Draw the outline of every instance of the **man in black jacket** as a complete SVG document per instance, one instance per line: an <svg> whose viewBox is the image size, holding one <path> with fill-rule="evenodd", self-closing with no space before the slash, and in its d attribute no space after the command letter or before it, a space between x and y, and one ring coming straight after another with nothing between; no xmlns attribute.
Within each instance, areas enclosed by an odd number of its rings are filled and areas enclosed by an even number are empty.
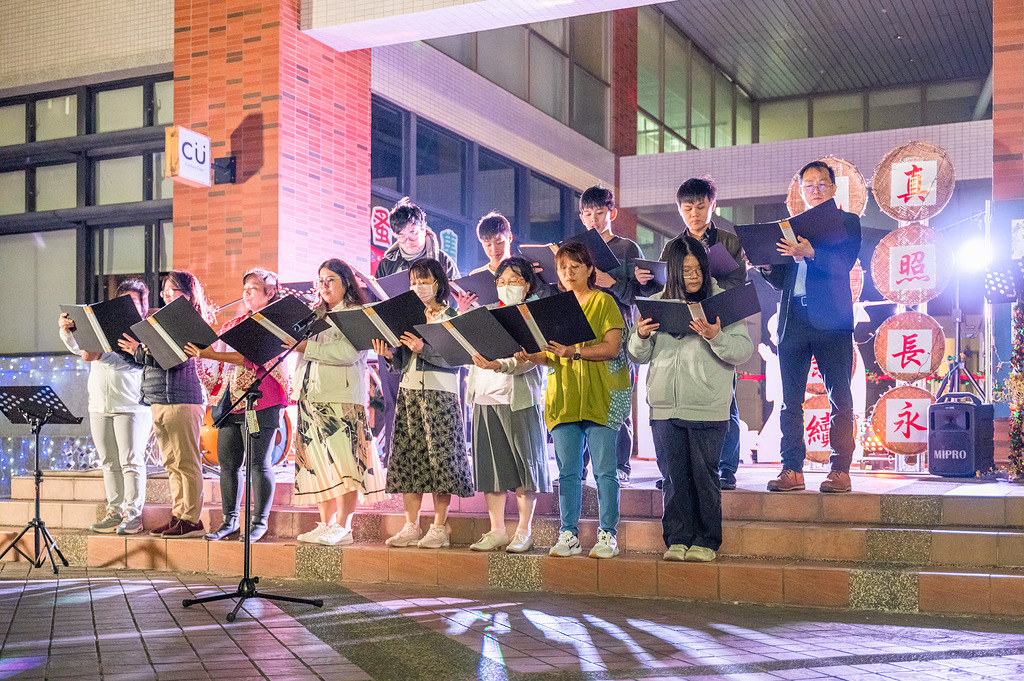
<svg viewBox="0 0 1024 681"><path fill-rule="evenodd" d="M801 236L794 242L783 239L778 244L779 253L804 259L790 264L760 268L766 280L782 294L778 321L779 356L783 393L781 416L782 439L781 444L782 472L767 485L768 491L789 491L805 489L802 470L806 452L804 437L803 404L812 355L816 360L829 396L831 411L829 433L831 471L820 487L821 492L847 492L851 490L849 471L855 446L855 426L851 386L854 320L849 274L857 259L861 242L861 228L858 216L843 212L843 233L828 243L813 244ZM802 196L809 209L834 197L836 190L835 173L826 163L816 161L806 165L799 173Z"/></svg>

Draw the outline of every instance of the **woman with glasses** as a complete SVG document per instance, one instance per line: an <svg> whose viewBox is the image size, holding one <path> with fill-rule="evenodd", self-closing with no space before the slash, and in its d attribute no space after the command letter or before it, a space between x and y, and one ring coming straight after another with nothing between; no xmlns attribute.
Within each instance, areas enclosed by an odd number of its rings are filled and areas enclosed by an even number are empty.
<svg viewBox="0 0 1024 681"><path fill-rule="evenodd" d="M448 510L452 495L468 497L474 494L473 482L468 463L463 418L463 407L459 394L459 369L449 365L420 338L410 333L404 333L399 348L393 349L381 340L374 340L374 348L379 357L383 357L392 371L401 372L395 417L394 438L387 474L387 492L402 493L406 524L386 541L387 546L435 549L450 546L450 530L447 524ZM455 315L447 303L451 289L443 267L437 260L425 258L413 263L409 271L412 289L424 304L428 323L439 322ZM424 493L433 494L434 520L425 536L419 527L419 514Z"/></svg>
<svg viewBox="0 0 1024 681"><path fill-rule="evenodd" d="M478 552L504 549L510 553L524 553L533 546L532 523L538 493L552 492L551 482L547 464L547 443L541 406L544 381L540 367L532 362L512 358L490 361L476 353L469 373L466 402L473 405L472 428L472 449L475 490L484 492L490 520L490 530L469 548ZM532 263L520 257L509 257L499 262L495 271L499 305L515 305L534 298L535 279ZM508 491L514 491L519 512L518 527L510 538L506 530L504 510Z"/></svg>
<svg viewBox="0 0 1024 681"><path fill-rule="evenodd" d="M269 378L260 384L261 396L256 403L256 418L262 436L252 441L254 511L247 531L251 542L258 541L266 534L275 487L275 478L272 466L274 434L280 424L281 412L287 403L290 381L282 365L278 365ZM219 425L217 433L217 450L223 519L219 528L206 536L210 540L221 540L239 531L239 513L242 494L242 466L245 456L245 405L244 401ZM187 354L215 361L209 380L215 414L221 413L242 396L247 388L264 375L275 360L268 362L266 367L258 367L219 340L214 346L200 350L190 343L186 348ZM253 268L243 275L242 302L246 312L225 323L218 333L224 333L280 297L277 274L261 268Z"/></svg>
<svg viewBox="0 0 1024 681"><path fill-rule="evenodd" d="M143 366L142 402L151 406L154 430L168 477L172 501L172 516L168 522L153 530L151 534L171 539L205 536L206 532L200 516L203 508L203 484L200 454L200 427L205 414L205 396L200 374L205 368L195 356L169 370L162 369L145 346L125 334L119 341L119 347L131 355L134 362ZM207 299L201 283L191 272L173 269L166 278L160 295L165 305L180 297L186 298L209 325L216 323L216 308Z"/></svg>
<svg viewBox="0 0 1024 681"><path fill-rule="evenodd" d="M331 321L331 327L300 343L295 351L303 354L295 370L293 396L298 404L299 420L295 466L295 499L297 503L317 503L321 519L311 531L298 535L298 541L331 545L352 544L351 518L360 495L367 504L385 500L384 475L372 437L366 413L367 385L366 351L357 351ZM364 299L352 269L342 260L331 258L320 265L317 286L320 301L319 310L338 311L363 304Z"/></svg>
<svg viewBox="0 0 1024 681"><path fill-rule="evenodd" d="M567 557L581 553L578 528L582 502L583 447L588 446L597 483L600 527L596 542L589 555L595 558L612 558L618 554L616 528L619 518L619 486L616 470L616 440L618 430L631 408L632 394L627 362L623 346L624 319L613 297L595 288L596 270L586 246L570 241L559 248L554 261L562 288L574 293L595 334L595 339L573 347L551 342L538 354L517 353L516 360L529 360L548 367L548 381L544 417L553 439L559 472L559 500L561 528L557 543L549 550L552 556Z"/></svg>
<svg viewBox="0 0 1024 681"><path fill-rule="evenodd" d="M648 363L647 396L657 461L663 480L663 536L667 549L663 559L673 561L707 562L714 559L722 541L722 522L719 459L728 426L735 367L748 359L754 350L743 320L722 329L718 320L697 319L691 322L692 334L671 334L658 332L659 324L648 318L640 320L629 336L627 346L629 357L637 363ZM652 298L678 300L689 303L700 302L721 291L710 275L706 251L702 244L691 236L685 235L670 244L666 252L667 273L665 289Z"/></svg>

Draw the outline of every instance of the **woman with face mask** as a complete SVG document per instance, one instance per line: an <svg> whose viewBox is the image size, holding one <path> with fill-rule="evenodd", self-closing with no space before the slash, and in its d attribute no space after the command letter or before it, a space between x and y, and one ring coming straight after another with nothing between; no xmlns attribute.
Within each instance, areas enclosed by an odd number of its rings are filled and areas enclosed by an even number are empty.
<svg viewBox="0 0 1024 681"><path fill-rule="evenodd" d="M658 324L649 319L641 319L628 336L627 353L634 362L650 364L647 381L647 398L658 466L663 477L663 536L667 549L663 559L673 561L708 562L714 559L722 541L722 522L719 459L728 425L735 367L748 359L754 350L743 320L722 329L718 320L695 320L690 323L693 334L677 335L658 332ZM664 290L652 298L699 302L722 291L710 276L706 251L701 243L688 235L670 243L666 253L667 281Z"/></svg>
<svg viewBox="0 0 1024 681"><path fill-rule="evenodd" d="M462 497L473 496L474 490L466 452L463 408L459 395L459 368L449 365L420 338L410 333L404 333L399 348L392 348L379 339L374 341L375 352L387 362L389 370L401 373L396 409L393 441L387 473L386 492L402 494L406 520L402 529L386 541L387 546L399 547L442 548L450 545L450 530L447 525L448 509L453 494ZM440 322L455 315L447 303L450 293L449 280L441 263L431 258L423 258L412 263L409 271L411 288L425 305L427 322ZM419 514L425 492L433 495L434 520L425 536L419 525Z"/></svg>
<svg viewBox="0 0 1024 681"><path fill-rule="evenodd" d="M524 553L533 546L532 521L538 493L552 492L552 486L547 464L547 451L542 409L544 379L539 365L513 358L490 361L476 353L469 373L466 402L473 405L472 434L473 474L476 489L485 493L491 528L470 549L477 551L491 551L503 549L510 553ZM533 293L536 281L531 262L519 257L511 257L500 262L495 272L497 291L501 306L514 305L537 298ZM504 509L507 491L515 491L519 514L518 526L510 537L506 529Z"/></svg>

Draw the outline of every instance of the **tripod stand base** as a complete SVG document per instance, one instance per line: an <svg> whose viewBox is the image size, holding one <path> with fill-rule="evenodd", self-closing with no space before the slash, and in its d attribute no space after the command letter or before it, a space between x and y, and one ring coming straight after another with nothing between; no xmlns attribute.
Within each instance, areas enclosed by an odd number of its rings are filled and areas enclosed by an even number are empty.
<svg viewBox="0 0 1024 681"><path fill-rule="evenodd" d="M316 607L323 607L323 599L307 599L270 594L260 593L257 588L259 577L243 577L235 592L196 599L185 599L181 602L184 608L195 604L199 604L235 598L239 599L234 608L226 617L227 622L235 621L237 614L247 599L254 598L260 598L271 600L304 604Z"/></svg>
<svg viewBox="0 0 1024 681"><path fill-rule="evenodd" d="M59 548L56 541L47 529L44 522L37 518L30 521L0 554L0 560L12 549L31 562L34 568L41 568L48 558L54 574L58 574L57 564L53 556L54 551L64 566L68 567L69 563ZM31 529L34 535L35 557L31 556L25 553L17 544Z"/></svg>

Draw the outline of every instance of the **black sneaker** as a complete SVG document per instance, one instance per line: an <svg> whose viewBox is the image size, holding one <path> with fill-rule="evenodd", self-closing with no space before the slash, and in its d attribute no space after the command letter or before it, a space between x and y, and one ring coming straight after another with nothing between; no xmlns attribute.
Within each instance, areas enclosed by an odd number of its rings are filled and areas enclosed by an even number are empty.
<svg viewBox="0 0 1024 681"><path fill-rule="evenodd" d="M735 474L726 472L722 474L720 478L720 490L735 490L737 486Z"/></svg>

